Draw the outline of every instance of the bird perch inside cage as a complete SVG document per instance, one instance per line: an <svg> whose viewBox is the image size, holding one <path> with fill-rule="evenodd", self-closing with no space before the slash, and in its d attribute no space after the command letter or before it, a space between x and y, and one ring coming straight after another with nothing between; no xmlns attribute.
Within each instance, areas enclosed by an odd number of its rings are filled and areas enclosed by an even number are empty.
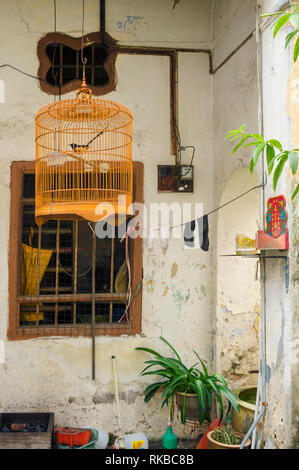
<svg viewBox="0 0 299 470"><path fill-rule="evenodd" d="M41 225L49 219L85 219L96 222L107 217L129 215L129 207L132 202L132 115L129 109L121 104L112 101L92 98L92 91L88 89L83 75L82 87L76 92L76 98L71 100L63 100L49 104L40 109L36 117L36 207L35 212L37 224Z"/></svg>

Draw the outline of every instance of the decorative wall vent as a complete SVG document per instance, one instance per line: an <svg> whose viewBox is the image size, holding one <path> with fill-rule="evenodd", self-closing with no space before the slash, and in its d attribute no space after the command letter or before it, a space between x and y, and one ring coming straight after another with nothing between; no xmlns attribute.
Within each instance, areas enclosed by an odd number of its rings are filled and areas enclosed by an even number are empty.
<svg viewBox="0 0 299 470"><path fill-rule="evenodd" d="M41 89L49 94L58 95L74 91L80 87L82 72L81 53L82 41L82 37L76 38L60 33L49 33L39 41L37 51L40 64L38 75L40 82ZM116 79L115 64L117 53L112 50L116 43L114 39L105 32L100 32L96 33L91 33L83 36L84 52L84 57L87 58L86 71L86 81L95 96L104 95L116 89Z"/></svg>

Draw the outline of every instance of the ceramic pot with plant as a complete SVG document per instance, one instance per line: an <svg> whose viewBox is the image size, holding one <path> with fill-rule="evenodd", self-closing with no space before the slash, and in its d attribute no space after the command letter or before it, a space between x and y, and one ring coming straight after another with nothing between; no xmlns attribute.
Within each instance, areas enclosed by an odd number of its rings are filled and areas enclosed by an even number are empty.
<svg viewBox="0 0 299 470"><path fill-rule="evenodd" d="M213 397L215 397L219 406L219 419L221 423L223 416L223 396L228 400L228 411L230 411L231 406L239 412L239 409L236 397L229 388L225 380L221 375L217 374L210 375L203 361L195 351L193 351L197 359L196 363L190 367L186 366L182 361L178 353L172 345L164 338L160 338L171 350L175 357L164 356L152 349L141 347L135 349L151 354L154 358L145 362L146 366L141 373L142 376L159 376L162 380L150 384L144 391L144 398L145 402L149 402L158 392L162 392L162 401L161 408L170 405L170 416L173 417L174 412L175 398L180 412L181 424L185 424L186 420L198 421L201 425L205 420L211 422L210 410L211 411ZM200 365L202 370L197 367Z"/></svg>
<svg viewBox="0 0 299 470"><path fill-rule="evenodd" d="M238 389L233 391L237 399L240 410L240 413L236 413L235 410L232 410L232 423L233 427L236 431L241 432L246 434L251 426L254 420L256 407L257 386L251 386ZM261 429L262 423L260 422L258 426L259 431Z"/></svg>
<svg viewBox="0 0 299 470"><path fill-rule="evenodd" d="M234 430L231 424L224 425L226 426L217 427L212 431L207 434L208 442L208 449L239 449L243 440L244 440L245 435ZM251 442L249 438L243 448L249 448Z"/></svg>

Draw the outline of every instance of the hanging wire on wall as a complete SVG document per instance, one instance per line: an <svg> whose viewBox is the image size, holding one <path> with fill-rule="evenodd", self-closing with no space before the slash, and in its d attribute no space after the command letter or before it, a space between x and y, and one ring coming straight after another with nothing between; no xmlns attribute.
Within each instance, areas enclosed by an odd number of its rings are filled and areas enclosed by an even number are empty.
<svg viewBox="0 0 299 470"><path fill-rule="evenodd" d="M57 23L56 4L56 0L53 0L54 14L54 41L55 45L53 53L51 68L51 73L56 87L57 85L57 78L59 73L59 69L55 74L54 71L55 61L57 49L57 43L56 39L57 29ZM61 100L61 82L59 78L59 100ZM54 95L54 103L56 100L56 95Z"/></svg>
<svg viewBox="0 0 299 470"><path fill-rule="evenodd" d="M177 122L176 115L174 108L175 104L174 93L173 94L174 87L173 78L171 78L171 98L172 104L171 108L172 118L174 125L174 133L176 141L178 146L179 160L179 164L182 165L182 152L184 152L189 149L192 149L192 155L188 170L185 176L186 176L190 173L193 163L195 155L195 146L191 145L185 147L182 143L179 127Z"/></svg>
<svg viewBox="0 0 299 470"><path fill-rule="evenodd" d="M174 0L173 9L175 9L175 8L180 2L180 0Z"/></svg>

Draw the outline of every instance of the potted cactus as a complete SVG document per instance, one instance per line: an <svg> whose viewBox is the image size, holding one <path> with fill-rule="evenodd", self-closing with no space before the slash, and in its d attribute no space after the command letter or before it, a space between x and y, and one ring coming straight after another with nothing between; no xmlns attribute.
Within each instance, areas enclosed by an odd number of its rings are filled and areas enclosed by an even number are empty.
<svg viewBox="0 0 299 470"><path fill-rule="evenodd" d="M245 436L244 434L234 431L231 423L220 427L217 427L212 431L207 434L208 442L208 449L239 449L242 442ZM244 448L248 448L252 442L248 439L244 447Z"/></svg>

